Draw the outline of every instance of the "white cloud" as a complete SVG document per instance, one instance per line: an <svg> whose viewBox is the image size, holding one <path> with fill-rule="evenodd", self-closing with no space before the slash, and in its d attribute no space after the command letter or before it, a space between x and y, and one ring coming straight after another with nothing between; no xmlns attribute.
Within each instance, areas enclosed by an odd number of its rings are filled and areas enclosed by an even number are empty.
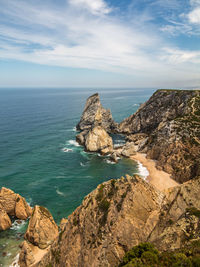
<svg viewBox="0 0 200 267"><path fill-rule="evenodd" d="M196 8L188 14L188 18L191 23L200 24L200 7L199 7L197 8Z"/></svg>
<svg viewBox="0 0 200 267"><path fill-rule="evenodd" d="M80 8L84 8L88 9L91 13L96 14L109 14L107 13L111 12L111 8L108 7L106 3L102 0L69 0L70 4Z"/></svg>
<svg viewBox="0 0 200 267"><path fill-rule="evenodd" d="M199 60L199 52L184 51L174 48L161 39L158 33L152 25L139 22L139 25L137 19L131 21L123 22L117 17L111 16L110 9L103 0L71 0L63 7L59 8L53 4L47 6L38 0L31 0L28 2L24 0L8 0L2 3L0 11L0 59L13 59L47 65L91 69L125 74L136 77L143 84L149 81L161 81L166 79L166 77L172 77L172 83L175 79L186 80L196 78L198 74ZM162 50L164 46L171 47L166 49ZM176 24L177 28L183 26Z"/></svg>

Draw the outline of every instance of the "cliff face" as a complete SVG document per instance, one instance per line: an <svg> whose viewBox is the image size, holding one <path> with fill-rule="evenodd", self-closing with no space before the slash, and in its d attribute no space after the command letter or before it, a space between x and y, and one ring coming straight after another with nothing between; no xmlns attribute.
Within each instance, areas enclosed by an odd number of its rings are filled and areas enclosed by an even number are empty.
<svg viewBox="0 0 200 267"><path fill-rule="evenodd" d="M168 190L165 194L160 192L139 177L137 176L132 177L128 176L117 180L111 180L98 186L93 192L86 196L81 206L76 209L67 219L63 220L60 234L58 239L54 243L48 253L43 257L41 261L34 266L41 267L51 263L51 266L84 267L102 267L107 266L109 267L118 266L125 253L134 246L142 242L152 242L161 250L174 249L183 247L192 241L199 239L200 231L200 177L190 181L180 186Z"/></svg>
<svg viewBox="0 0 200 267"><path fill-rule="evenodd" d="M138 147L138 151L147 153L148 158L157 160L157 165L172 175L175 180L182 183L199 175L200 171L200 91L168 90L158 90L146 103L141 106L137 112L121 122L117 130L118 132L126 134L129 141L138 142L138 135L140 138L142 134L146 135L144 139L139 141L145 141Z"/></svg>
<svg viewBox="0 0 200 267"><path fill-rule="evenodd" d="M111 180L100 185L93 192L86 196L81 206L76 209L68 218L65 223L62 223L62 230L58 239L55 243L50 254L46 256L40 266L46 266L45 264L50 261L53 266L87 267L108 266L116 266L127 250L142 241L145 241L155 226L158 220L161 206L164 200L164 195L148 184L141 178L137 176L132 177L127 176L117 180ZM55 254L60 256L55 259Z"/></svg>

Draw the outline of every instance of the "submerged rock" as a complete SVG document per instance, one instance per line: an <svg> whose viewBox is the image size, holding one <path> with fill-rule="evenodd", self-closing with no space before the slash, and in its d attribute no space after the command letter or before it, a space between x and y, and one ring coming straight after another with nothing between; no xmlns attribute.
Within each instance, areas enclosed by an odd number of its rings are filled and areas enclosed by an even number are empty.
<svg viewBox="0 0 200 267"><path fill-rule="evenodd" d="M55 240L58 235L58 227L49 211L45 208L40 206L35 206L33 212L32 216L31 216L27 230L25 234L25 239L26 239L34 245L39 247L39 248L43 249L49 246Z"/></svg>
<svg viewBox="0 0 200 267"><path fill-rule="evenodd" d="M112 152L113 150L113 143L112 139L104 129L100 126L97 126L90 130L86 137L85 146L87 151L96 152L100 152L103 154L107 154Z"/></svg>

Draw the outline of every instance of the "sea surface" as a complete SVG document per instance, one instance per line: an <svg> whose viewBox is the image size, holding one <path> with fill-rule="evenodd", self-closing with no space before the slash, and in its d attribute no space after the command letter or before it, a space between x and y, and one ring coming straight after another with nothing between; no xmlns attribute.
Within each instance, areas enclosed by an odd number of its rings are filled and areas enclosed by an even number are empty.
<svg viewBox="0 0 200 267"><path fill-rule="evenodd" d="M47 207L58 224L63 217L67 217L76 207L80 205L83 198L99 184L113 178L120 178L122 175L129 174L139 173L142 168L139 164L128 159L121 159L118 164L113 164L107 157L103 157L95 153L86 153L82 147L77 144L75 140L76 132L75 127L79 120L87 98L94 93L99 92L102 105L106 108L111 109L114 120L118 122L132 114L139 108L140 104L145 102L152 94L155 90L149 89L50 89L22 89L0 89L0 187L5 186L24 196L31 206L40 205ZM27 223L25 222L13 222L12 229L0 233L0 266L9 266L18 252L18 246L22 242ZM124 142L123 136L115 136L114 141L116 145Z"/></svg>

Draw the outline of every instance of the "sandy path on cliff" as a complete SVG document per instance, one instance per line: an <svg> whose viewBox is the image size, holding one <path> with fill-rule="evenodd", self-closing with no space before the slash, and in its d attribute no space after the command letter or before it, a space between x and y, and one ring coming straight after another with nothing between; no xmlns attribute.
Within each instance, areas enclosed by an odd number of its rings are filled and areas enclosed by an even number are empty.
<svg viewBox="0 0 200 267"><path fill-rule="evenodd" d="M157 169L156 166L155 161L146 158L146 154L140 153L137 152L135 155L130 157L132 159L136 161L139 161L145 167L146 167L149 173L149 176L147 177L147 181L153 185L158 189L161 191L163 191L167 189L168 188L173 187L178 185L180 185L169 176L171 175L163 171Z"/></svg>

